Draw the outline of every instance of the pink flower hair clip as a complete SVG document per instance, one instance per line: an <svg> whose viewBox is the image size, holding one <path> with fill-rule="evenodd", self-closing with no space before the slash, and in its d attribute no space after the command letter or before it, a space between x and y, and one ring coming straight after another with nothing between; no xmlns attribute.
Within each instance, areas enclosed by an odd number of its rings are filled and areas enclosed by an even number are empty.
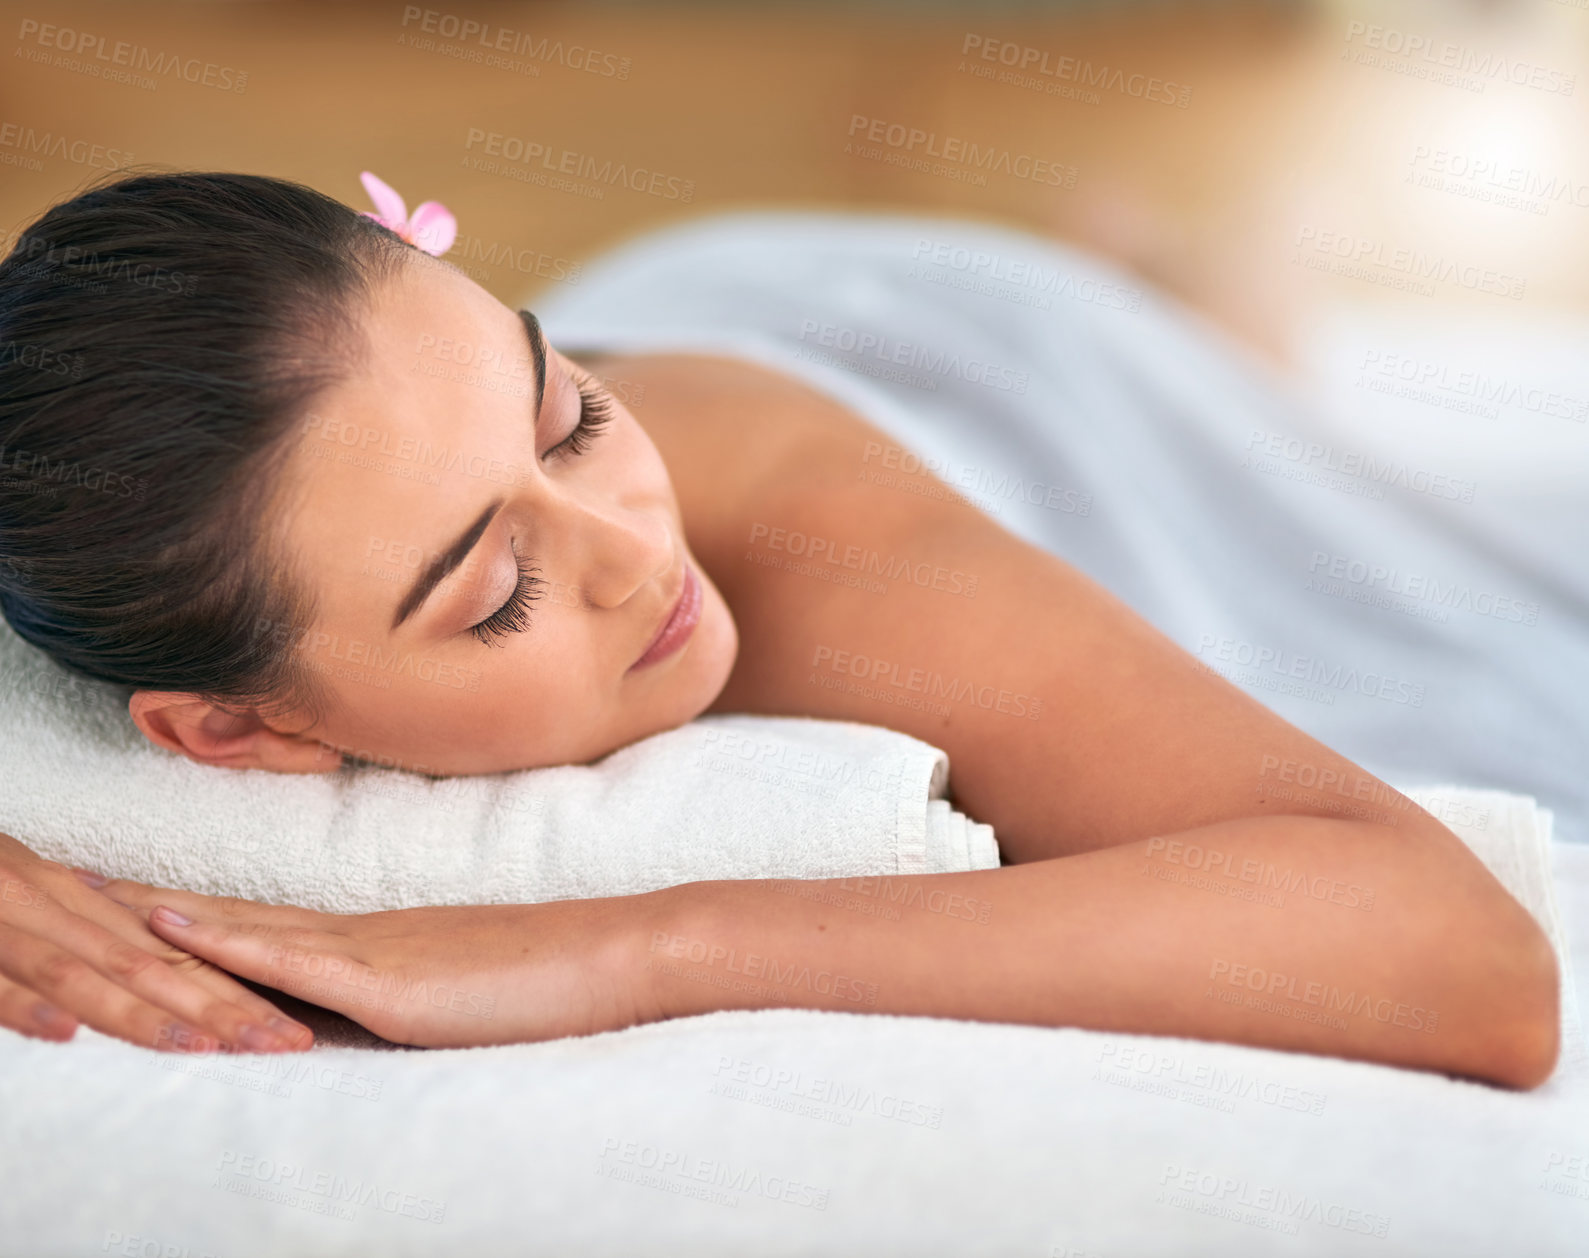
<svg viewBox="0 0 1589 1258"><path fill-rule="evenodd" d="M456 217L440 202L427 201L419 205L410 217L403 198L391 187L371 172L361 172L360 179L376 208L376 212L360 211L364 216L372 218L424 252L439 257L450 249L458 234Z"/></svg>

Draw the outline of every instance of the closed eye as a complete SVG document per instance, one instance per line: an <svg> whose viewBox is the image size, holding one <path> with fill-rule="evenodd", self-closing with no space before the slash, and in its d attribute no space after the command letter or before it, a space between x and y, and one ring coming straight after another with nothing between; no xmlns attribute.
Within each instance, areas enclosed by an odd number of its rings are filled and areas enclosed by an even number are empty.
<svg viewBox="0 0 1589 1258"><path fill-rule="evenodd" d="M546 457L576 457L587 450L597 434L612 420L614 413L611 399L596 386L593 378L587 376L576 383L581 403L579 421L567 437L548 451Z"/></svg>
<svg viewBox="0 0 1589 1258"><path fill-rule="evenodd" d="M531 575L538 570L519 557L515 544L511 543L518 574L514 588L501 606L468 630L484 644L491 645L510 633L523 632L530 627L531 604L540 597L544 579ZM549 450L545 457L574 458L586 452L596 437L614 416L612 401L596 385L593 378L586 377L577 383L581 404L579 421L567 437Z"/></svg>
<svg viewBox="0 0 1589 1258"><path fill-rule="evenodd" d="M507 634L525 631L530 625L531 604L542 595L539 587L546 583L543 579L532 575L537 570L519 556L515 544L510 541L518 574L513 590L499 608L468 630L487 647Z"/></svg>

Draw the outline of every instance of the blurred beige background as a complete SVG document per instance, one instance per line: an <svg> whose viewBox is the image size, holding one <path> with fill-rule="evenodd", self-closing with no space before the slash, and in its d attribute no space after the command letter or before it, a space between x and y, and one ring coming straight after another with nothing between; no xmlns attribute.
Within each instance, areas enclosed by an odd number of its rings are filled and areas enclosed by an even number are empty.
<svg viewBox="0 0 1589 1258"><path fill-rule="evenodd" d="M449 256L509 301L643 228L716 209L752 206L846 207L956 213L1026 226L1107 253L1206 312L1275 362L1290 362L1311 321L1326 306L1404 307L1410 320L1456 308L1499 317L1589 310L1589 0L1051 5L626 5L421 3L0 4L0 229L12 231L116 162L253 171L299 179L367 209L357 172L373 169L409 200L440 199L457 214L465 237ZM847 150L856 117L884 124L1032 156L1074 171L1073 187L992 174L984 184L896 166ZM661 173L660 193L583 181L584 191L530 182L502 172L515 143ZM1406 279L1411 254L1447 276L1427 286Z"/></svg>

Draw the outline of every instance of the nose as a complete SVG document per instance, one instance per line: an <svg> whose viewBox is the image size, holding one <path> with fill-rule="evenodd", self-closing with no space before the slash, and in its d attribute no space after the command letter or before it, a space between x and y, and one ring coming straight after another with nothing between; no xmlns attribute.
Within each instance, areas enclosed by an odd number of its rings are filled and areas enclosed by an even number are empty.
<svg viewBox="0 0 1589 1258"><path fill-rule="evenodd" d="M618 608L649 585L667 585L681 550L675 522L663 503L652 501L630 505L609 496L570 492L559 502L557 536L549 538L549 566L558 569L548 574L579 590L587 607Z"/></svg>

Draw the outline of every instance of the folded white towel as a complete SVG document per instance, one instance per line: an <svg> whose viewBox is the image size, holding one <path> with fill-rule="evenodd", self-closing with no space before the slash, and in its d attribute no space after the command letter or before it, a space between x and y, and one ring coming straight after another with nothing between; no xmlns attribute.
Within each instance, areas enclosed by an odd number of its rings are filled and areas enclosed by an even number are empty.
<svg viewBox="0 0 1589 1258"><path fill-rule="evenodd" d="M524 902L627 894L710 878L809 878L958 871L999 865L992 828L965 820L947 801L948 756L921 740L873 725L803 718L714 716L641 740L591 764L444 779L361 765L319 778L202 766L150 745L130 722L124 689L77 679L0 625L0 828L45 856L115 876L338 912L362 912L430 904Z"/></svg>

